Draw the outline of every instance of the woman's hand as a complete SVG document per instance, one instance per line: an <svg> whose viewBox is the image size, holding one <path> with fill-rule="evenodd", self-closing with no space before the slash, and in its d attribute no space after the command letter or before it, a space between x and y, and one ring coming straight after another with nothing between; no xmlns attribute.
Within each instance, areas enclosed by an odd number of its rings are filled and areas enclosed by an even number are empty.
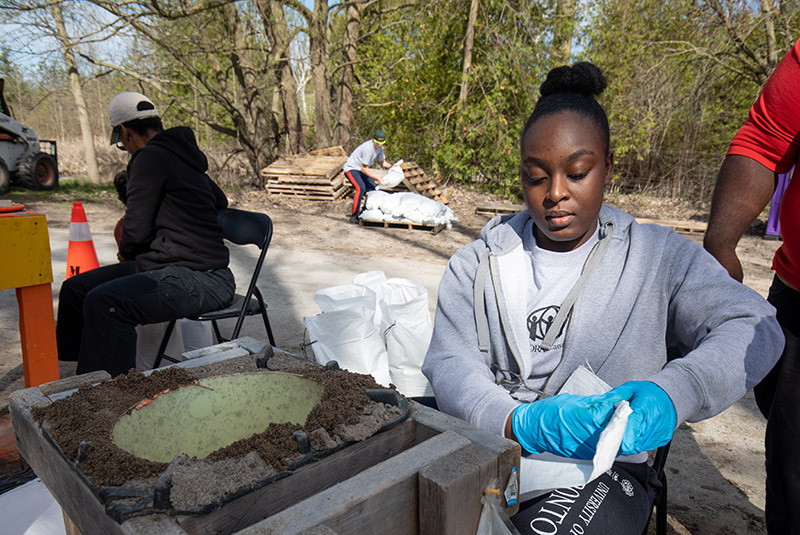
<svg viewBox="0 0 800 535"><path fill-rule="evenodd" d="M569 394L559 394L555 396L519 406L513 411L511 419L514 436L524 449L532 453L540 453L549 452L563 457L581 459L593 459L600 434L612 417L615 409L615 404L623 399L618 395L608 393L603 395L587 396L580 396Z"/></svg>
<svg viewBox="0 0 800 535"><path fill-rule="evenodd" d="M668 443L672 438L677 422L676 410L668 394L653 382L645 381L630 381L611 390L605 395L624 399L629 401L632 412L629 418L620 448L619 453L623 455L627 455L655 449Z"/></svg>

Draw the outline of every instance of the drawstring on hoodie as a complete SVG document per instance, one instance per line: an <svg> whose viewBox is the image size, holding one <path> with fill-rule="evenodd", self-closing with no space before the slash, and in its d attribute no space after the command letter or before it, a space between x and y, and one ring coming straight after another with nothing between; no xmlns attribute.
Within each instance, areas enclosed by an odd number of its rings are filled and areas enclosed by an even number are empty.
<svg viewBox="0 0 800 535"><path fill-rule="evenodd" d="M614 231L614 222L608 221L602 226L600 239L590 252L579 278L573 286L562 304L556 317L548 329L542 344L543 348L550 349L573 308L576 301L591 275L600 263L610 244ZM488 244L481 257L477 270L473 289L474 303L474 311L477 329L478 346L481 351L488 351L490 347L488 318L485 305L485 290L486 278L491 266L490 260L491 254ZM526 388L541 395L544 391L526 386L526 378L508 370L504 370L497 368L497 370L515 377L515 381L503 380L499 382L505 384L520 384ZM500 318L505 331L506 328L502 310L499 309ZM496 297L499 303L498 289L493 280ZM513 353L515 345L510 344Z"/></svg>

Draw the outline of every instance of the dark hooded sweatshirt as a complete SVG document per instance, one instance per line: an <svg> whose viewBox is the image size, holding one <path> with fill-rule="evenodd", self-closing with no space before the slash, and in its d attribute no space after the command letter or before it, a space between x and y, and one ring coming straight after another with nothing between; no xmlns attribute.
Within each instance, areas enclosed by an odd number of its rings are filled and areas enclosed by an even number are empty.
<svg viewBox="0 0 800 535"><path fill-rule="evenodd" d="M200 270L212 270L227 267L230 254L223 242L222 230L217 221L217 212L227 206L227 200L223 192L206 174L208 167L207 158L198 147L192 130L187 127L177 127L159 132L142 148L133 153L128 165L127 204L119 248L121 255L127 259L134 259L142 271L158 269L171 265Z"/></svg>

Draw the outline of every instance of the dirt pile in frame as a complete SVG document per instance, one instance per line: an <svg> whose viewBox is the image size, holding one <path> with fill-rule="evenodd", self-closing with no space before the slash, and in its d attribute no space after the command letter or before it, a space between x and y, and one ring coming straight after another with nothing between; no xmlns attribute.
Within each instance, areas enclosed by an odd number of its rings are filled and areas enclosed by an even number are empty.
<svg viewBox="0 0 800 535"><path fill-rule="evenodd" d="M370 376L298 362L287 357L275 356L268 361L266 370L257 367L255 357L247 356L195 368L172 367L155 371L147 376L135 370L99 384L80 388L70 396L34 410L33 416L58 445L67 459L75 463L95 487L95 491L112 498L129 497L130 511L118 515L118 520L153 507L153 490L157 502L159 481L168 480L167 503L155 504L156 508L171 509L185 513L200 513L227 496L237 495L270 477L290 470L308 454L334 450L348 443L369 438L385 425L403 416L401 408L370 400L365 391L383 388ZM240 373L257 373L271 371L289 372L322 383L323 391L321 400L310 412L304 425L288 423L272 423L263 431L219 449L202 459L179 455L170 463L155 462L137 457L117 447L110 436L119 417L156 396L185 385L201 383L203 378ZM308 438L308 449L301 453L295 435L296 431L304 432Z"/></svg>

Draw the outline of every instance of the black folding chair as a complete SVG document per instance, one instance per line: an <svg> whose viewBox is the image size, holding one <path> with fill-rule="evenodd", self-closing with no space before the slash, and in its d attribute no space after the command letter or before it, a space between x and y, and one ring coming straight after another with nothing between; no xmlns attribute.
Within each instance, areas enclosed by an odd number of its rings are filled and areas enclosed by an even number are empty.
<svg viewBox="0 0 800 535"><path fill-rule="evenodd" d="M667 535L667 479L664 469L671 442L658 448L653 460L652 467L658 473L658 478L662 485L662 487L654 504L656 515L656 535ZM649 527L649 520L642 534L646 535Z"/></svg>
<svg viewBox="0 0 800 535"><path fill-rule="evenodd" d="M237 245L257 245L260 249L260 254L254 268L247 291L245 295L236 294L232 303L226 308L205 313L188 319L196 321L211 321L218 343L238 338L245 317L261 314L270 344L276 346L267 314L267 308L261 292L256 284L272 237L273 227L271 219L265 214L229 208L219 212L218 219L225 239ZM165 351L177 320L170 320L162 340L153 367L158 368L162 359L172 362L179 362L174 358L166 355ZM218 319L238 318L230 338L224 338L219 331Z"/></svg>

